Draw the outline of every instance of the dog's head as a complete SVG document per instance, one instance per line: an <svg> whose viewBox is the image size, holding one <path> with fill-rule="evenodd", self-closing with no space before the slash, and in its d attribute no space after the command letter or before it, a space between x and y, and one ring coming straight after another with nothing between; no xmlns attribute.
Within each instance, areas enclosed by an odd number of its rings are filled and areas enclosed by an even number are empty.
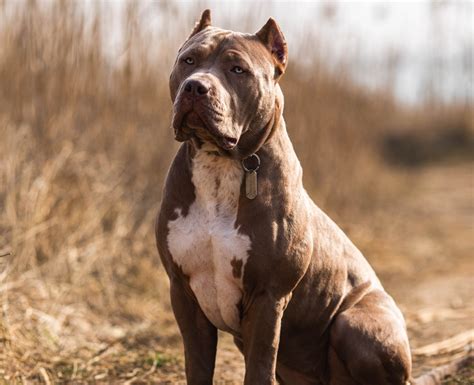
<svg viewBox="0 0 474 385"><path fill-rule="evenodd" d="M199 143L208 142L213 144L218 150L229 154L238 153L238 147L242 136L248 133L258 134L259 130L264 130L274 118L275 111L277 104L282 105L282 97L278 82L287 65L287 48L284 36L275 21L271 19L255 34L246 34L219 29L211 26L210 10L205 10L188 39L179 50L170 78L170 93L174 105L173 124L176 140L181 141L193 139Z"/></svg>

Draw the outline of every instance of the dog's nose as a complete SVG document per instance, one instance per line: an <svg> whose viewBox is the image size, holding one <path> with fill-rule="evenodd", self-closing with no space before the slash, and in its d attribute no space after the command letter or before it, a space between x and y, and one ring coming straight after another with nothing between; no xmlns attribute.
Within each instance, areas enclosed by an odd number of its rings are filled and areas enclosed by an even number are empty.
<svg viewBox="0 0 474 385"><path fill-rule="evenodd" d="M187 93L193 94L197 96L201 96L207 94L209 91L209 87L200 81L193 79L189 79L191 80L187 80L184 86L184 91Z"/></svg>

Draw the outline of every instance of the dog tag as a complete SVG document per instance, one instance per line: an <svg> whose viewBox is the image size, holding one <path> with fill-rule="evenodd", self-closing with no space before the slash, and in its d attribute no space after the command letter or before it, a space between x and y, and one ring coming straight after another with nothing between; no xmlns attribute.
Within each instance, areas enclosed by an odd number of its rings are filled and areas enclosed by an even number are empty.
<svg viewBox="0 0 474 385"><path fill-rule="evenodd" d="M258 190L257 183L257 173L255 170L251 171L246 172L245 180L245 184L246 196L249 199L254 199L257 195Z"/></svg>
<svg viewBox="0 0 474 385"><path fill-rule="evenodd" d="M260 159L258 155L254 153L242 160L242 166L245 172L245 191L247 199L252 199L256 198L258 192L257 179L257 171L260 166Z"/></svg>
<svg viewBox="0 0 474 385"><path fill-rule="evenodd" d="M253 154L242 160L242 167L245 172L245 196L249 199L256 199L258 191L257 184L257 171L260 166L260 159L257 154Z"/></svg>

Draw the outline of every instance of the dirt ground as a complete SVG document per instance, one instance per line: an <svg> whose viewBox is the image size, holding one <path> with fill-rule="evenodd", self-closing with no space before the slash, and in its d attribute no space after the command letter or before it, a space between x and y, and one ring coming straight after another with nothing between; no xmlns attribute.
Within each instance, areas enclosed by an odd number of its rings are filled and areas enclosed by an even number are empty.
<svg viewBox="0 0 474 385"><path fill-rule="evenodd" d="M453 165L433 166L406 172L397 178L405 183L401 194L390 198L367 222L360 222L355 217L345 229L358 246L362 249L378 273L387 290L393 295L406 316L412 350L453 336L473 328L474 313L472 244L474 211L473 198L473 170L471 165ZM123 341L97 356L97 362L109 361L112 366L122 365L121 374L116 373L118 382L172 384L184 384L184 375L181 342L171 315L166 315L167 331L162 330L157 341L135 337L128 341ZM243 361L228 335L220 334L215 380L216 384L242 384L244 370ZM418 375L437 365L447 362L452 355L425 357L414 354L414 374ZM470 366L445 382L447 384L474 384L474 368ZM114 374L110 370L102 376L98 373L95 377L96 381L111 382ZM123 364L131 366L129 372L123 371ZM141 369L136 369L141 362Z"/></svg>

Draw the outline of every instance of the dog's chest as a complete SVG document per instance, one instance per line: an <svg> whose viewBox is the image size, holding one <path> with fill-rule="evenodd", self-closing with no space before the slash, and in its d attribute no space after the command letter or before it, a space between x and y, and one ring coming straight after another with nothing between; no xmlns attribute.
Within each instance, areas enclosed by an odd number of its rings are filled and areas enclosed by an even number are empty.
<svg viewBox="0 0 474 385"><path fill-rule="evenodd" d="M178 218L168 223L168 247L174 262L180 266L189 279L189 283L202 309L210 321L220 329L230 331L240 331L240 322L239 305L243 291L242 278L250 247L250 238L236 229L236 220L243 173L239 163L233 160L217 156L201 150L194 156L192 168L192 181L195 187L195 199L185 217L178 210Z"/></svg>

